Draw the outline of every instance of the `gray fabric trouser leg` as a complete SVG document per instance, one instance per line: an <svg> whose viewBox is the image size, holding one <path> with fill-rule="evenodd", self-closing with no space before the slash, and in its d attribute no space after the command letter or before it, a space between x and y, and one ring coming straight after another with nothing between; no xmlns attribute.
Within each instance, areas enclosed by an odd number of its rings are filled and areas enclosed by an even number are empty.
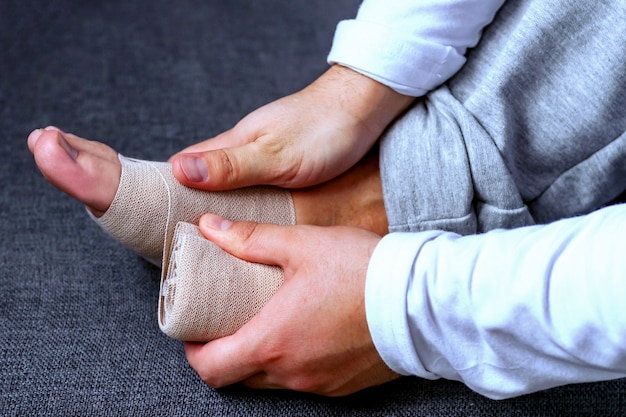
<svg viewBox="0 0 626 417"><path fill-rule="evenodd" d="M626 8L624 0L591 1L543 0L520 0L506 2L492 24L486 29L480 44L470 52L465 67L445 85L419 100L390 127L381 140L381 173L386 207L391 231L418 231L436 228L466 234L543 222L590 212L608 203L626 189Z"/></svg>

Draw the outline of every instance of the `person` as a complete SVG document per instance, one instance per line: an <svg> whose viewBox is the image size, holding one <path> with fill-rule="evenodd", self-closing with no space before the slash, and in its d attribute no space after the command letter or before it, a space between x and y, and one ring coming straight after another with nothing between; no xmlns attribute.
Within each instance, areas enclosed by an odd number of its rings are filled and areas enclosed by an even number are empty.
<svg viewBox="0 0 626 417"><path fill-rule="evenodd" d="M281 266L286 280L262 310L234 335L202 344L186 343L186 354L191 365L209 385L217 387L239 382L255 388L286 388L341 396L407 374L454 379L491 398L504 398L564 384L626 377L626 325L618 300L625 291L625 264L616 238L625 227L626 208L622 205L602 208L626 189L626 131L624 70L625 10L616 2L498 2L452 1L386 4L365 0L355 20L340 23L329 59L334 65L310 87L251 113L231 130L172 157L173 174L185 185L208 190L229 189L261 183L300 188L329 180L354 165L380 138L380 172L390 233L384 237L357 228L274 225L232 221L208 213L198 222L205 237L243 260ZM464 53L478 43L465 62Z"/></svg>
<svg viewBox="0 0 626 417"><path fill-rule="evenodd" d="M161 268L158 316L159 328L171 338L187 341L208 341L232 334L259 311L284 280L284 275L280 268L240 260L226 253L202 237L197 227L201 214L209 212L235 219L280 224L352 225L383 234L387 229L376 153L372 152L354 167L338 177L318 186L295 190L264 186L219 192L199 191L180 185L172 175L171 163L144 161L124 157L103 143L89 141L51 126L44 129L37 129L29 135L28 144L42 173L54 185L85 204L92 219L110 236L148 261Z"/></svg>
<svg viewBox="0 0 626 417"><path fill-rule="evenodd" d="M279 264L293 273L260 314L234 336L201 345L187 344L187 356L194 369L213 387L241 381L256 388L288 388L339 396L383 382L400 374L459 380L490 398L506 398L564 384L625 377L625 325L618 299L624 292L624 263L616 237L624 227L624 206L619 206L577 219L608 204L626 189L625 82L625 9L617 2L503 2L441 1L384 3L364 1L355 20L339 23L329 60L353 69L340 84L350 89L347 99L335 82L340 74L314 90L324 92L319 108L303 97L309 117L283 117L280 100L254 114L217 139L190 149L209 167L210 177L186 178L182 169L176 175L183 184L203 188L248 184L256 177L282 185L275 172L286 173L286 184L308 183L312 175L307 169L293 175L289 155L300 155L293 167L320 167L318 181L326 178L329 148L345 162L344 143L352 136L341 133L318 145L320 139L307 134L313 108L322 112L337 102L358 113L356 120L384 121L367 131L382 132L380 168L391 234L378 241L343 230L296 230L227 222L207 215L202 226L204 235L241 258ZM396 95L397 108L385 101L390 91L368 94L368 81L359 74L381 82L400 94L416 96L433 89L408 107ZM460 56L477 42L480 31L493 17L498 12L465 62ZM313 238L325 239L324 252L303 244ZM255 165L251 155L264 150L270 154ZM525 227L504 234L491 229ZM435 82L461 70L440 87ZM311 139L305 156L297 149ZM458 234L436 234L432 228ZM302 242L288 248L283 242ZM482 231L487 234L457 238Z"/></svg>

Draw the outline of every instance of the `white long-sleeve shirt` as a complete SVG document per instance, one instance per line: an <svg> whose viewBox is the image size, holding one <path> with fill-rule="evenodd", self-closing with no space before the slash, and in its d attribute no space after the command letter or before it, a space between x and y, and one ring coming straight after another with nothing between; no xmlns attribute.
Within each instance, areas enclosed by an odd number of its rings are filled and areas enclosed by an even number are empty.
<svg viewBox="0 0 626 417"><path fill-rule="evenodd" d="M368 325L376 346L384 361L397 373L433 379L442 377L462 381L475 390L491 398L506 398L565 384L626 377L626 309L620 305L626 294L626 256L621 238L626 233L626 206L615 206L581 218L569 219L554 224L466 237L436 231L411 234L389 234L378 245L369 265L365 294ZM490 23L505 0L398 0L392 1L364 0L356 19L339 23L328 60L354 69L406 95L420 96L446 81L464 65L466 50L476 45L485 26Z"/></svg>
<svg viewBox="0 0 626 417"><path fill-rule="evenodd" d="M483 395L497 399L515 396L570 383L589 382L626 377L626 248L626 204L605 208L583 217L567 219L550 224L463 237L447 232L396 233L385 236L375 250L368 269L365 298L367 319L376 348L388 366L398 373L432 379L441 377L461 381Z"/></svg>
<svg viewBox="0 0 626 417"><path fill-rule="evenodd" d="M467 49L476 45L485 26L491 22L505 0L432 0L426 1L404 0L364 0L355 19L342 21L337 27L332 48L328 57L329 63L338 63L370 77L405 95L420 96L446 81L463 66Z"/></svg>

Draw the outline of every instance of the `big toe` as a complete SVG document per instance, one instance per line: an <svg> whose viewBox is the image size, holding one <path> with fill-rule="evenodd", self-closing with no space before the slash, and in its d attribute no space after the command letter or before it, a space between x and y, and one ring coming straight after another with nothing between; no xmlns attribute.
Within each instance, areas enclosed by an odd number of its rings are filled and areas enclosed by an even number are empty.
<svg viewBox="0 0 626 417"><path fill-rule="evenodd" d="M34 130L28 137L28 146L35 158L36 163L45 178L59 189L83 203L97 216L103 214L109 207L114 197L118 187L121 170L121 166L114 150L100 143L87 141L65 133L57 129L49 128ZM109 152L102 152L108 148Z"/></svg>

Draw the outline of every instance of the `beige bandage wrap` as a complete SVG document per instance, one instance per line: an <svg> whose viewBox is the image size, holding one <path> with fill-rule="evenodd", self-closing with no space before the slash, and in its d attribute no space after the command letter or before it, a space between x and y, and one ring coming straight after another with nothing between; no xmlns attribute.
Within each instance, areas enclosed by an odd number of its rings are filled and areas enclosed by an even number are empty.
<svg viewBox="0 0 626 417"><path fill-rule="evenodd" d="M179 222L175 230L169 264L164 266L167 270L161 285L161 292L159 304L159 323L164 332L174 338L190 341L207 341L215 338L232 334L255 315L278 289L284 279L281 268L243 261L223 251L215 245L202 237L197 227L189 223Z"/></svg>
<svg viewBox="0 0 626 417"><path fill-rule="evenodd" d="M173 338L190 341L206 341L232 334L256 314L275 292L283 281L281 268L242 261L225 252L201 236L196 226L201 215L210 212L234 221L243 220L284 225L295 225L295 212L290 192L276 187L260 186L230 191L214 192L200 191L183 186L172 176L171 164L131 159L120 156L122 167L120 183L116 196L105 214L94 220L108 233L131 250L162 268L161 289L158 318L161 330Z"/></svg>

